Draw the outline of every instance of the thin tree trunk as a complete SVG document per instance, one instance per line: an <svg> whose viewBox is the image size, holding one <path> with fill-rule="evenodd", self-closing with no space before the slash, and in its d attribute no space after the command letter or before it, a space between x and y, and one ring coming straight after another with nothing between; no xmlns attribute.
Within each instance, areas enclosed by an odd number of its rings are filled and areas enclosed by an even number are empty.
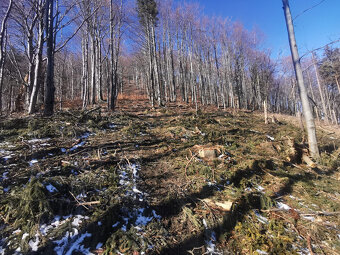
<svg viewBox="0 0 340 255"><path fill-rule="evenodd" d="M44 25L43 16L41 16L39 26L38 41L36 57L35 65L34 78L33 87L30 96L29 106L28 109L28 113L31 114L35 113L36 109L35 108L37 100L39 90L40 86L40 80L42 60L44 35Z"/></svg>
<svg viewBox="0 0 340 255"><path fill-rule="evenodd" d="M316 134L316 130L313 116L310 105L308 100L307 91L303 80L303 76L301 67L300 62L300 58L298 52L293 24L288 0L282 0L289 38L291 52L297 81L300 91L300 95L302 103L304 116L306 121L307 130L308 136L309 148L312 158L319 158L319 153Z"/></svg>
<svg viewBox="0 0 340 255"><path fill-rule="evenodd" d="M47 0L47 5L46 3L47 9L46 13L47 17L46 19L47 21L46 27L47 41L47 64L46 81L44 109L44 115L47 116L53 115L54 109L55 92L54 79L54 25L53 20L54 16L53 11L54 13L54 0Z"/></svg>
<svg viewBox="0 0 340 255"><path fill-rule="evenodd" d="M2 97L3 77L5 60L5 41L7 41L6 28L7 22L10 15L11 10L13 5L13 0L10 0L7 11L4 17L1 25L0 36L0 114L2 111Z"/></svg>
<svg viewBox="0 0 340 255"><path fill-rule="evenodd" d="M268 124L268 118L267 107L267 103L265 99L263 103L264 108L264 112L265 124Z"/></svg>
<svg viewBox="0 0 340 255"><path fill-rule="evenodd" d="M320 78L319 71L316 65L316 61L314 53L312 53L312 55L313 63L317 80L318 87L320 95L322 105L324 116L324 118L327 124L329 121L329 119L327 110L325 101L325 97L322 90L321 82Z"/></svg>

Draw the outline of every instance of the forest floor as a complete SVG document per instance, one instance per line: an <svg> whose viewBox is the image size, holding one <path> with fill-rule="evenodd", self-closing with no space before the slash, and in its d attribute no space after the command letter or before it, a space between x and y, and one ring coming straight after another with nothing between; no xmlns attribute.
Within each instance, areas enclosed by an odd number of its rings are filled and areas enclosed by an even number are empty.
<svg viewBox="0 0 340 255"><path fill-rule="evenodd" d="M183 106L152 110L143 109L139 102L131 102L132 107L126 107L113 114L97 110L60 112L49 118L35 116L1 119L0 130L0 254L220 254L340 254L340 134L329 127L322 127L317 131L321 154L320 163L304 162L306 148L304 135L300 127L282 117L278 122L265 125L262 114L239 111L231 112L207 108L198 112Z"/></svg>

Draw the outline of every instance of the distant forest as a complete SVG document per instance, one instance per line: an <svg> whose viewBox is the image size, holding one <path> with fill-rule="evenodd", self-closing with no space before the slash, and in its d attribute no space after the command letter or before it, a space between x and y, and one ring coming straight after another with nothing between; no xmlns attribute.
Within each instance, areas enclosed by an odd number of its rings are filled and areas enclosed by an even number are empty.
<svg viewBox="0 0 340 255"><path fill-rule="evenodd" d="M117 97L121 94L132 97L137 96L137 91L142 91L152 107L166 106L170 102L187 103L199 109L201 105L214 105L221 108L232 108L263 111L265 101L270 112L290 114L294 115L302 110L291 57L283 55L281 59L272 59L269 51L263 47L264 35L259 31L245 29L241 23L218 17L205 16L197 3L180 3L170 0L155 1L151 0L17 0L2 0L0 6L0 47L0 111L5 115L15 112L30 113L42 112L46 115L50 115L57 110L68 108L85 108L97 105L106 105L109 110L114 111L117 106ZM321 47L318 51L306 53L302 59L303 74L311 106L317 119L336 124L340 123L340 51L334 43L326 47Z"/></svg>

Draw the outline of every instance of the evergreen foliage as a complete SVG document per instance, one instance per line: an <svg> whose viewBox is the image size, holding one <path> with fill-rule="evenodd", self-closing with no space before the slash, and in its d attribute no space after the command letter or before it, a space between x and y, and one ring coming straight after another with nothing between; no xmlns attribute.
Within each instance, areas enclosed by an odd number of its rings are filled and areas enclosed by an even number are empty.
<svg viewBox="0 0 340 255"><path fill-rule="evenodd" d="M157 25L158 17L157 19L158 13L157 2L156 4L155 0L137 0L137 8L138 16L140 20L141 23L144 27L151 23L152 24Z"/></svg>

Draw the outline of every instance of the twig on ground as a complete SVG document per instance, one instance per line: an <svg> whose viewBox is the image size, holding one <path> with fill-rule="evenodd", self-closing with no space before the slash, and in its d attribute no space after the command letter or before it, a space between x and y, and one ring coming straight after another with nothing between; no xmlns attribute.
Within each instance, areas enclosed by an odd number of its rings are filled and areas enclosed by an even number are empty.
<svg viewBox="0 0 340 255"><path fill-rule="evenodd" d="M188 250L187 252L193 255L196 253L194 253L197 249L198 251L202 251L202 250L205 246L204 245L200 247L196 247L191 250Z"/></svg>
<svg viewBox="0 0 340 255"><path fill-rule="evenodd" d="M188 177L187 174L187 169L192 160L196 157L194 156L197 156L197 154L193 154L189 161L187 163L185 169L185 177L187 178Z"/></svg>
<svg viewBox="0 0 340 255"><path fill-rule="evenodd" d="M314 254L311 243L311 237L309 234L306 239L308 248L310 252L311 255L315 255Z"/></svg>

